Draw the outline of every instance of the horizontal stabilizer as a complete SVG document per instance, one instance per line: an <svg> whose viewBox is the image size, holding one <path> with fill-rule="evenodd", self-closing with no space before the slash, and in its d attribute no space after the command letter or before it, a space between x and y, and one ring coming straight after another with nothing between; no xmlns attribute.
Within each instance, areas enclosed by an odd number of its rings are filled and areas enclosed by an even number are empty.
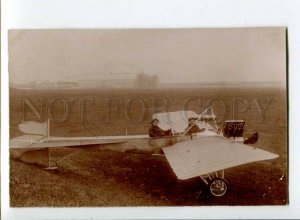
<svg viewBox="0 0 300 220"><path fill-rule="evenodd" d="M24 135L10 139L9 147L12 148L29 148L36 143L37 143L43 139L44 137L45 136L37 135Z"/></svg>

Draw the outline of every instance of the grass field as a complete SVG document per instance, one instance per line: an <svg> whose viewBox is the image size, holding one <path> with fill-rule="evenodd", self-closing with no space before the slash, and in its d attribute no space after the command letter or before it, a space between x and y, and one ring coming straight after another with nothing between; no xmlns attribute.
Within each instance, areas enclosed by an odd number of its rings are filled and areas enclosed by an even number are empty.
<svg viewBox="0 0 300 220"><path fill-rule="evenodd" d="M245 131L246 136L256 131L259 131L259 140L255 146L262 149L270 151L279 155L278 159L244 165L226 170L226 179L230 182L228 194L224 197L217 199L213 198L199 201L195 199L197 193L202 188L200 179L196 178L185 181L178 181L165 158L150 155L104 151L94 148L82 150L65 160L59 162L60 169L56 171L47 171L34 164L28 164L21 161L14 156L16 152L11 152L10 167L10 204L15 207L44 206L151 206L214 205L282 205L288 203L287 184L287 121L286 96L285 89L281 88L210 87L205 88L146 90L25 90L10 89L10 132L11 138L21 135L16 126L23 120L38 120L37 115L43 120L52 116L51 127L51 136L80 136L103 135L147 134L152 114L156 112L167 111L177 111L183 108L200 113L206 106L211 104L214 108L215 114L219 116L219 127L227 119L242 119L246 120ZM78 149L63 148L53 150L53 154L62 156L77 151ZM37 114L33 113L29 103L36 108Z"/></svg>

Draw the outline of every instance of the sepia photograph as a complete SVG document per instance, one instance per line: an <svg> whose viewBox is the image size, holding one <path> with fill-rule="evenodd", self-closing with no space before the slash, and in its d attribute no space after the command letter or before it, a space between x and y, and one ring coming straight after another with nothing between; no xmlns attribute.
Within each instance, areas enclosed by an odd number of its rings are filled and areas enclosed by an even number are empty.
<svg viewBox="0 0 300 220"><path fill-rule="evenodd" d="M236 206L289 205L288 184L288 144L287 29L283 27L248 27L244 28L177 28L145 29L10 29L8 33L9 113L9 207L116 207L165 206Z"/></svg>

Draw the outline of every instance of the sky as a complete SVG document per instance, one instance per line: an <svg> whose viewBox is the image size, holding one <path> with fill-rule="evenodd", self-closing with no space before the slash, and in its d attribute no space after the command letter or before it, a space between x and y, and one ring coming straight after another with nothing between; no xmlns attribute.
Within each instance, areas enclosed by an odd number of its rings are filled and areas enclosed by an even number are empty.
<svg viewBox="0 0 300 220"><path fill-rule="evenodd" d="M133 78L139 73L156 74L162 83L231 82L252 81L267 82L272 81L285 82L286 73L286 53L285 28L240 28L186 29L96 29L10 30L9 35L9 71L11 83L19 84L28 83L33 81L44 82L90 80L122 79Z"/></svg>

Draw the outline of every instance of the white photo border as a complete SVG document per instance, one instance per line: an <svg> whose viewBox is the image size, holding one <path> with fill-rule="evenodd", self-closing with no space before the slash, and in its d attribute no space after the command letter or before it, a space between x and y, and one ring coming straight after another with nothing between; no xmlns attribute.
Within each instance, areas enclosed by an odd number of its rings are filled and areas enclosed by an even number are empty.
<svg viewBox="0 0 300 220"><path fill-rule="evenodd" d="M32 220L69 220L74 219L78 220L115 219L199 219L215 218L219 219L254 218L262 219L267 218L300 218L300 141L297 135L300 130L300 106L299 102L300 68L300 28L299 24L300 18L300 1L294 0L243 0L167 0L163 1L155 0L149 1L141 0L8 0L2 0L1 4L2 14L1 37L1 214L2 219L9 220L15 219ZM194 207L104 208L9 208L9 138L8 61L7 29L45 29L82 28L86 29L91 28L184 28L191 27L195 28L212 27L265 27L268 26L282 26L288 28L289 73L289 183L289 206L240 206Z"/></svg>

